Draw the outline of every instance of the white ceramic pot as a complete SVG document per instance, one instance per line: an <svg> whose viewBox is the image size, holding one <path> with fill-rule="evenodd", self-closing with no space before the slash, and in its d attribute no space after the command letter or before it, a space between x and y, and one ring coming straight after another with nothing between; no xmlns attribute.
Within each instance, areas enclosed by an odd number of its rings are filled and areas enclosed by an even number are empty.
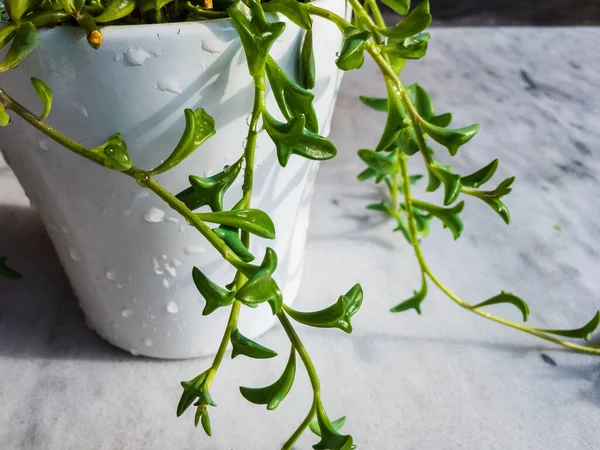
<svg viewBox="0 0 600 450"><path fill-rule="evenodd" d="M131 178L92 164L54 143L16 116L10 126L0 131L0 148L41 216L91 327L107 341L132 353L163 358L187 358L215 353L229 312L222 308L207 317L201 315L205 302L195 288L190 273L195 265L221 286L232 280L233 271L201 236L149 191L141 188ZM63 27L41 31L39 46L16 70L0 75L0 86L34 112L42 108L29 81L32 76L44 80L54 91L53 109L47 121L55 128L88 147L99 145L115 132L121 132L136 167L153 168L175 147L184 128L183 108L203 108L216 119L217 133L179 166L157 179L175 194L188 186L187 175L210 176L240 157L253 100L253 87L239 38L231 22L225 19L207 22L133 26L114 26L102 28L104 40L101 50L90 49L80 28ZM299 288L311 197L317 164L293 155L285 169L278 166L274 146L264 131L258 139L253 206L267 212L274 222L278 239L269 242L254 237L251 249L260 262L267 244L275 249L280 260L275 277L287 303L292 302ZM315 106L323 136L327 134L341 75L333 63L341 45L340 33L327 21L316 17L314 27L316 70ZM287 72L293 74L302 32L289 21L285 31L270 53ZM238 329L245 335L252 338L266 331L274 322L268 305L255 309L244 308ZM344 0L321 0L318 4L344 16L347 12ZM241 176L225 196L225 208L231 207L240 195ZM271 94L267 95L269 111L279 112Z"/></svg>

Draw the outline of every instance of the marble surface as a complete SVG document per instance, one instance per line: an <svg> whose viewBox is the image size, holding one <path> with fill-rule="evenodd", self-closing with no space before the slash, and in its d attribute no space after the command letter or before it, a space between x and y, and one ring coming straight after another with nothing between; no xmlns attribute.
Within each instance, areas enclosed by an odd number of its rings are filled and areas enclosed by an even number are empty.
<svg viewBox="0 0 600 450"><path fill-rule="evenodd" d="M382 94L378 71L368 62L361 71L345 75L330 136L339 148L339 157L322 165L315 194L303 285L297 306L308 309L329 304L358 280L365 286L365 304L354 320L355 330L351 337L337 330L298 329L319 371L325 389L324 401L331 416L348 415L347 427L362 449L598 449L600 439L600 359L566 352L463 311L433 289L420 317L411 311L397 316L386 311L417 288L417 268L409 247L378 218L362 208L379 196L376 187L356 183L355 174L362 169L355 150L375 145L384 117L361 106L356 94ZM432 268L458 292L474 302L506 289L522 295L532 306L531 322L543 326L567 327L585 323L599 307L600 217L600 137L599 66L600 29L436 29L427 59L407 67L406 81L418 79L433 94L440 112L451 110L459 126L478 120L482 131L460 154L453 166L464 174L480 167L498 155L502 161L496 179L516 174L514 192L507 200L514 222L507 228L486 205L470 200L463 214L466 230L456 243L436 224L423 246ZM245 402L238 393L238 385L266 385L279 375L286 358L268 361L226 360L211 392L218 406L211 411L214 437L209 439L193 427L191 414L177 420L174 409L180 393L179 381L191 378L209 365L208 359L167 362L137 358L110 347L87 329L43 228L7 166L0 168L0 248L27 277L20 283L1 282L0 297L0 449L139 449L266 450L279 448L305 414L311 400L307 377L299 369L294 389L275 413ZM272 329L260 341L285 355L288 341L280 328ZM308 449L315 440L307 433L296 448ZM497 307L497 311L518 320L514 310Z"/></svg>

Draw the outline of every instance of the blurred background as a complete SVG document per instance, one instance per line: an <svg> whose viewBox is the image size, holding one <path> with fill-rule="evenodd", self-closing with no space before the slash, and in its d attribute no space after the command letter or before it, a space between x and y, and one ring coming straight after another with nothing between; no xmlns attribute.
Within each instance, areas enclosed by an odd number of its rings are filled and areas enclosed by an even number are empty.
<svg viewBox="0 0 600 450"><path fill-rule="evenodd" d="M586 25L600 25L600 0L430 0L431 10L434 20L433 24L439 26L528 26L563 26ZM394 13L387 8L387 13L393 17Z"/></svg>

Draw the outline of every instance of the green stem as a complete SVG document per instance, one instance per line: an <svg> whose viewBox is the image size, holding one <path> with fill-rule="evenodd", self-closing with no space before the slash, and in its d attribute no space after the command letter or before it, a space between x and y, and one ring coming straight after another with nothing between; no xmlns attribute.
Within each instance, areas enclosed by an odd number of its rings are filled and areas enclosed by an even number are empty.
<svg viewBox="0 0 600 450"><path fill-rule="evenodd" d="M376 0L366 0L364 5L368 6L372 13L376 23L378 27L382 28L386 28L386 26L385 21L377 4Z"/></svg>
<svg viewBox="0 0 600 450"><path fill-rule="evenodd" d="M293 446L304 432L311 422L315 416L317 405L317 399L315 395L311 407L306 417L291 436L284 444L281 450L292 450Z"/></svg>
<svg viewBox="0 0 600 450"><path fill-rule="evenodd" d="M576 344L563 340L539 331L532 327L505 319L474 308L467 302L455 294L436 277L427 264L419 244L417 231L411 204L409 176L406 161L406 157L403 153L400 158L400 164L404 195L405 199L405 207L408 219L409 232L413 243L414 251L422 272L426 274L443 293L460 306L480 316L504 325L524 332L545 340L562 346L578 352L591 354L600 355L600 349Z"/></svg>
<svg viewBox="0 0 600 450"><path fill-rule="evenodd" d="M377 26L373 20L369 15L365 9L358 0L347 0L354 12L358 20L362 20L364 25L369 29L376 44L380 45L383 42L381 37L377 31Z"/></svg>
<svg viewBox="0 0 600 450"><path fill-rule="evenodd" d="M221 363L223 359L230 341L232 332L237 326L240 310L242 305L239 301L235 301L232 306L226 328L217 352L213 360L213 362L208 372L205 383L206 389L209 389Z"/></svg>
<svg viewBox="0 0 600 450"><path fill-rule="evenodd" d="M336 25L342 33L347 27L352 27L351 23L342 17L326 9L318 7L310 3L299 3L299 5L305 9L310 15L318 16L326 19L330 21Z"/></svg>

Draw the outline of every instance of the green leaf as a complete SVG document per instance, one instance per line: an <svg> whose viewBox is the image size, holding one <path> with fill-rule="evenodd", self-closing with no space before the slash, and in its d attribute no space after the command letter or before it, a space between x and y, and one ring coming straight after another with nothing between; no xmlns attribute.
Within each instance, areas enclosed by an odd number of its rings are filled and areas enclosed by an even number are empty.
<svg viewBox="0 0 600 450"><path fill-rule="evenodd" d="M503 220L508 225L510 222L510 214L508 209L504 203L499 199L508 194L513 190L510 188L516 177L511 177L501 182L494 191L471 191L470 194L480 199L490 206Z"/></svg>
<svg viewBox="0 0 600 450"><path fill-rule="evenodd" d="M244 209L240 210L222 211L204 213L196 213L197 217L206 222L215 223L241 229L248 232L267 239L275 239L275 233L274 225L270 217L263 211L256 209Z"/></svg>
<svg viewBox="0 0 600 450"><path fill-rule="evenodd" d="M177 417L181 416L196 400L196 405L216 406L210 395L209 391L204 386L208 372L206 371L189 381L180 382L184 390L177 407Z"/></svg>
<svg viewBox="0 0 600 450"><path fill-rule="evenodd" d="M254 255L245 247L240 238L238 229L230 227L225 226L221 226L213 229L214 233L221 238L230 249L245 262L250 262L255 259Z"/></svg>
<svg viewBox="0 0 600 450"><path fill-rule="evenodd" d="M393 232L401 232L403 236L406 240L408 244L412 245L412 240L408 229L405 224L404 224L400 218L397 218L397 225L393 230Z"/></svg>
<svg viewBox="0 0 600 450"><path fill-rule="evenodd" d="M263 9L260 3L255 0L237 0L234 4L227 9L233 23L239 34L245 52L250 74L251 76L256 77L261 75L264 69L266 59L272 45L282 33L285 28L285 23L281 22L269 23L266 19Z"/></svg>
<svg viewBox="0 0 600 450"><path fill-rule="evenodd" d="M429 7L429 0L423 0L420 4L413 9L408 15L393 28L378 28L378 31L384 36L395 39L405 39L421 32L427 28L430 24L432 19Z"/></svg>
<svg viewBox="0 0 600 450"><path fill-rule="evenodd" d="M309 423L309 427L312 432L319 437L323 437L319 425L318 420L314 419ZM339 432L345 423L346 419L346 416L343 416L331 422L332 427L335 431Z"/></svg>
<svg viewBox="0 0 600 450"><path fill-rule="evenodd" d="M347 333L352 333L351 317L359 310L362 303L363 297L363 292L360 284L356 284L344 295L340 296L336 303L324 309L313 312L300 312L284 305L284 309L289 316L296 321L303 324L314 327L327 328L338 328Z"/></svg>
<svg viewBox="0 0 600 450"><path fill-rule="evenodd" d="M421 304L425 299L427 295L427 285L425 276L422 273L422 282L421 287L419 291L413 291L413 296L402 302L390 309L390 311L395 313L399 312L403 312L411 309L415 309L418 314L421 315Z"/></svg>
<svg viewBox="0 0 600 450"><path fill-rule="evenodd" d="M378 203L368 204L365 209L383 212L391 217L393 217L393 212L391 208L387 204L386 200L382 200Z"/></svg>
<svg viewBox="0 0 600 450"><path fill-rule="evenodd" d="M10 17L12 22L17 22L29 11L38 6L42 3L41 0L5 0L4 5Z"/></svg>
<svg viewBox="0 0 600 450"><path fill-rule="evenodd" d="M232 359L239 355L242 355L257 359L264 359L276 357L278 353L247 338L241 334L237 328L233 330L231 337L231 342L233 347L232 354Z"/></svg>
<svg viewBox="0 0 600 450"><path fill-rule="evenodd" d="M372 109L383 112L387 112L387 107L388 109L387 102L388 102L387 98L379 98L363 96L359 97L363 104Z"/></svg>
<svg viewBox="0 0 600 450"><path fill-rule="evenodd" d="M405 120L407 118L407 114L402 104L400 94L398 91L396 86L386 78L385 80L387 93L388 112L385 126L379 142L376 148L376 151L391 150L395 149L397 145L398 134L402 129L407 127Z"/></svg>
<svg viewBox="0 0 600 450"><path fill-rule="evenodd" d="M62 7L66 11L74 17L78 17L85 3L85 0L58 0L58 2Z"/></svg>
<svg viewBox="0 0 600 450"><path fill-rule="evenodd" d="M411 0L382 0L382 2L393 10L398 14L404 16L409 12Z"/></svg>
<svg viewBox="0 0 600 450"><path fill-rule="evenodd" d="M204 109L199 108L194 111L187 109L184 111L186 123L185 129L179 142L174 150L164 162L149 172L152 175L163 173L177 165L197 149L199 146L216 133L215 121Z"/></svg>
<svg viewBox="0 0 600 450"><path fill-rule="evenodd" d="M395 58L408 59L419 59L424 57L427 51L428 45L428 41L430 37L430 33L422 33L405 39L401 41L387 44L379 46L380 50L387 55Z"/></svg>
<svg viewBox="0 0 600 450"><path fill-rule="evenodd" d="M4 61L0 65L0 72L4 72L18 66L21 62L36 46L39 40L39 36L36 27L30 22L25 22L21 24L16 32Z"/></svg>
<svg viewBox="0 0 600 450"><path fill-rule="evenodd" d="M4 127L10 124L11 120L10 116L6 111L4 106L1 102L0 105L0 126Z"/></svg>
<svg viewBox="0 0 600 450"><path fill-rule="evenodd" d="M280 164L285 168L292 154L296 154L312 160L325 160L333 158L337 153L335 146L327 139L309 131L305 127L305 116L301 113L286 123L280 122L273 118L266 110L263 114L264 128L275 144L277 149L277 156Z"/></svg>
<svg viewBox="0 0 600 450"><path fill-rule="evenodd" d="M109 0L109 1L104 10L99 16L94 17L94 21L97 23L103 23L118 20L129 15L135 10L136 6L136 0Z"/></svg>
<svg viewBox="0 0 600 450"><path fill-rule="evenodd" d="M18 25L12 23L8 23L0 29L0 49L3 49L13 38L17 29L18 29Z"/></svg>
<svg viewBox="0 0 600 450"><path fill-rule="evenodd" d="M272 310L273 314L277 314L281 309L282 305L282 295L280 290L272 275L276 269L277 265L277 255L273 249L267 247L263 261L258 269L240 289L236 294L235 298L247 306L254 307L261 303L268 302Z"/></svg>
<svg viewBox="0 0 600 450"><path fill-rule="evenodd" d="M431 168L427 167L428 177L428 184L426 188L427 193L428 192L433 192L437 190L441 184L441 182L438 177L434 174Z"/></svg>
<svg viewBox="0 0 600 450"><path fill-rule="evenodd" d="M396 167L395 157L393 154L389 155L384 155L368 149L362 149L358 151L358 155L363 162L378 175L385 175L393 173Z"/></svg>
<svg viewBox="0 0 600 450"><path fill-rule="evenodd" d="M409 178L409 184L412 185L416 184L417 182L423 178L423 175L421 174L417 174L413 175L410 175Z"/></svg>
<svg viewBox="0 0 600 450"><path fill-rule="evenodd" d="M207 409L207 405L199 404L201 405L197 405L197 410L195 416L195 428L201 422L203 428L205 432L209 437L212 436L212 432L209 414Z"/></svg>
<svg viewBox="0 0 600 450"><path fill-rule="evenodd" d="M449 126L452 121L452 117L453 118L451 113L444 113L431 118L429 121L432 124L439 127L445 127Z"/></svg>
<svg viewBox="0 0 600 450"><path fill-rule="evenodd" d="M455 240L459 238L464 226L459 216L464 207L464 201L460 202L451 208L445 208L441 207L417 200L412 200L411 202L413 206L429 213L438 219L443 223L444 227L449 229Z"/></svg>
<svg viewBox="0 0 600 450"><path fill-rule="evenodd" d="M191 186L176 195L177 198L183 202L190 210L195 210L207 204L213 211L223 211L223 198L225 193L237 177L241 169L242 159L237 162L216 175L206 178L190 175L189 180Z"/></svg>
<svg viewBox="0 0 600 450"><path fill-rule="evenodd" d="M447 167L441 166L435 162L432 169L435 171L435 176L440 179L444 186L444 205L450 205L456 200L460 193L461 187L461 179L460 175L454 173Z"/></svg>
<svg viewBox="0 0 600 450"><path fill-rule="evenodd" d="M227 18L228 16L227 12L225 11L206 10L204 7L199 4L194 4L189 1L187 1L184 6L191 14L188 19L196 20L200 19L216 19ZM170 3L175 0L168 0L167 3ZM175 3L176 6L179 3ZM164 23L167 23L166 19Z"/></svg>
<svg viewBox="0 0 600 450"><path fill-rule="evenodd" d="M508 225L510 224L510 213L507 206L498 198L489 198L481 197L479 198L489 206L501 217L504 222Z"/></svg>
<svg viewBox="0 0 600 450"><path fill-rule="evenodd" d="M317 444L313 445L313 449L318 450L350 450L355 448L352 436L340 434L336 428L329 419L320 400L318 398L316 411L317 421L321 439Z"/></svg>
<svg viewBox="0 0 600 450"><path fill-rule="evenodd" d="M214 283L207 277L198 268L194 267L192 273L193 280L197 289L204 299L206 303L202 313L205 316L210 314L220 307L229 306L234 302L235 293L221 287Z"/></svg>
<svg viewBox="0 0 600 450"><path fill-rule="evenodd" d="M103 162L104 166L112 170L118 171L120 172L128 170L132 167L132 162L128 154L127 146L120 133L115 133L102 145L91 150L98 153L103 157Z"/></svg>
<svg viewBox="0 0 600 450"><path fill-rule="evenodd" d="M140 12L148 12L152 10L158 11L168 4L175 0L138 0L138 5L137 6Z"/></svg>
<svg viewBox="0 0 600 450"><path fill-rule="evenodd" d="M369 168L367 168L357 175L357 177L358 181L362 182L367 180L376 176L376 172L373 170Z"/></svg>
<svg viewBox="0 0 600 450"><path fill-rule="evenodd" d="M276 100L281 112L288 121L301 114L305 116L305 125L306 129L314 133L318 133L318 120L312 103L314 98L314 94L307 90L301 87L290 78L273 59L269 56L266 61L266 72Z"/></svg>
<svg viewBox="0 0 600 450"><path fill-rule="evenodd" d="M361 31L354 27L351 26L346 28L343 32L344 39L341 51L336 61L336 64L339 69L344 71L357 69L363 66L364 60L364 50L366 43L370 36L369 30Z"/></svg>
<svg viewBox="0 0 600 450"><path fill-rule="evenodd" d="M435 110L432 99L426 90L416 82L406 88L407 92L408 92L412 102L420 116L424 119L428 121L435 117Z"/></svg>
<svg viewBox="0 0 600 450"><path fill-rule="evenodd" d="M0 257L0 278L17 279L23 278L22 277L22 275L18 272L10 267L6 264L6 260L7 258L3 256L4 257Z"/></svg>
<svg viewBox="0 0 600 450"><path fill-rule="evenodd" d="M295 378L296 366L295 350L292 346L287 364L281 377L271 385L261 388L256 388L240 387L240 392L245 399L254 404L263 405L267 405L267 410L273 410L277 408L290 391Z"/></svg>
<svg viewBox="0 0 600 450"><path fill-rule="evenodd" d="M473 188L477 188L484 184L492 178L497 169L500 161L496 159L484 167L473 173L467 176L461 177L461 181L462 185Z"/></svg>
<svg viewBox="0 0 600 450"><path fill-rule="evenodd" d="M408 156L411 156L419 152L420 148L419 147L414 129L412 127L408 128L404 128L398 133L396 141L394 143L402 152Z"/></svg>
<svg viewBox="0 0 600 450"><path fill-rule="evenodd" d="M315 86L316 76L315 61L313 47L313 34L312 30L308 30L305 34L301 48L301 50L298 55L297 75L300 85L306 89L313 89Z"/></svg>
<svg viewBox="0 0 600 450"><path fill-rule="evenodd" d="M523 318L523 322L527 322L530 312L529 307L525 301L513 294L503 291L501 293L485 301L475 305L471 306L471 309L478 309L485 306L507 303L515 306L521 311Z"/></svg>
<svg viewBox="0 0 600 450"><path fill-rule="evenodd" d="M43 81L37 78L31 77L31 82L36 92L42 103L44 108L44 112L38 119L42 121L46 119L50 113L52 104L52 98L53 96L52 91Z"/></svg>
<svg viewBox="0 0 600 450"><path fill-rule="evenodd" d="M431 214L424 214L417 209L413 209L413 215L417 229L417 230L422 237L425 237L429 235L430 227L430 223L433 217Z"/></svg>
<svg viewBox="0 0 600 450"><path fill-rule="evenodd" d="M600 325L600 311L598 311L594 317L585 325L581 328L570 330L544 329L536 328L536 330L541 332L572 338L577 338L581 339L590 340L594 332Z"/></svg>
<svg viewBox="0 0 600 450"><path fill-rule="evenodd" d="M479 125L475 124L465 127L457 129L450 129L437 126L430 123L422 119L421 124L423 129L432 139L446 147L451 155L454 156L457 152L460 146L464 145L473 138L479 129Z"/></svg>
<svg viewBox="0 0 600 450"><path fill-rule="evenodd" d="M302 7L301 7L299 2L295 0L271 0L263 5L263 9L265 12L280 13L286 16L287 18L300 27L306 30L312 30L312 19L306 10Z"/></svg>

